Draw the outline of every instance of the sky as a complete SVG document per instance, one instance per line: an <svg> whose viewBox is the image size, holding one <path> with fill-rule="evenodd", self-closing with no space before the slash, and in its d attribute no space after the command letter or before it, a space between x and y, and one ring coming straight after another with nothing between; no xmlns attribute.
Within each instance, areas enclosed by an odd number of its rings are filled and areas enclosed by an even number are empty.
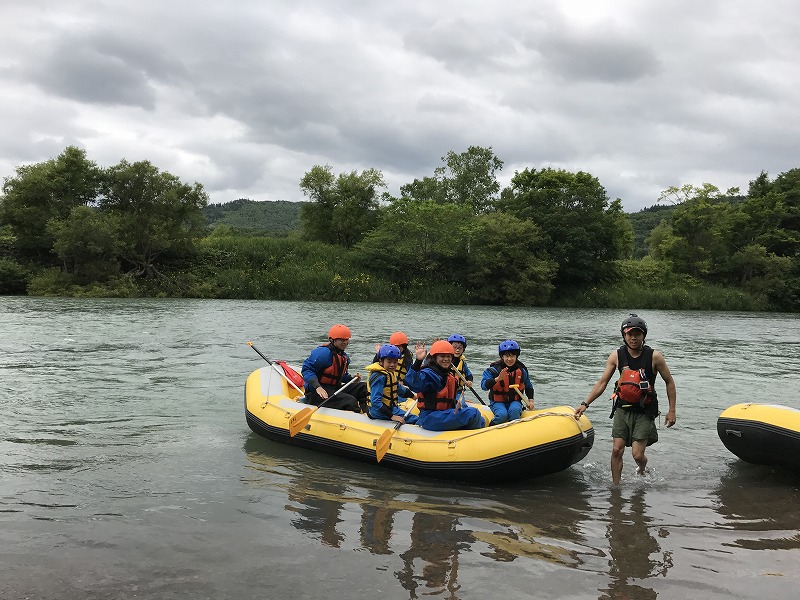
<svg viewBox="0 0 800 600"><path fill-rule="evenodd" d="M590 173L631 213L654 204L668 186L712 184L723 190L746 187L762 170L773 176L800 166L800 9L796 0L553 1L527 0L404 0L182 1L0 0L0 178L13 177L17 167L54 158L70 145L86 149L88 158L103 167L145 159L189 183L200 182L214 204L239 199L304 201L300 180L314 165L329 165L335 174L374 168L383 172L388 192L398 197L402 185L433 174L447 152L463 153L471 146L491 148L504 165L497 178L506 187L516 171L549 167Z"/></svg>

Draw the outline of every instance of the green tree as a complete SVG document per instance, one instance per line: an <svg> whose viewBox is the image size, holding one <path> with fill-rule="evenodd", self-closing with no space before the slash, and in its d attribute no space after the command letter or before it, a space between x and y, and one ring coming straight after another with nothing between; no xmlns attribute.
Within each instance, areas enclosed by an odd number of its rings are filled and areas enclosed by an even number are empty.
<svg viewBox="0 0 800 600"><path fill-rule="evenodd" d="M709 183L705 182L700 186L694 186L691 184L685 184L680 187L670 186L661 193L658 199L659 202L668 202L675 205L684 203L691 200L702 199L708 201L717 200L738 195L740 191L739 188L729 188L724 196L719 188Z"/></svg>
<svg viewBox="0 0 800 600"><path fill-rule="evenodd" d="M202 210L207 204L207 196L199 182L192 185L183 183L175 176L167 172L162 172L148 161L140 161L131 164L123 160L118 164L108 169L105 174L104 196L100 203L101 210L106 214L118 240L118 249L121 259L131 267L130 273L148 277L159 274L157 264L165 260L189 256L195 252L194 242L204 232L204 219Z"/></svg>
<svg viewBox="0 0 800 600"><path fill-rule="evenodd" d="M76 206L72 210L68 218L64 220L51 219L47 226L48 233L54 238L53 251L61 260L65 271L74 275L75 283L84 285L94 282L101 282L118 273L121 267L116 257L116 242L117 238L112 225L106 217L96 209L85 206Z"/></svg>
<svg viewBox="0 0 800 600"><path fill-rule="evenodd" d="M470 207L452 204L438 204L432 201L422 201L398 199L382 211L380 223L363 238L356 248L357 259L397 283L412 280L419 282L436 280L451 283L461 282L466 274L466 261L464 257L469 251L471 235L473 231L472 215Z"/></svg>
<svg viewBox="0 0 800 600"><path fill-rule="evenodd" d="M747 218L747 227L738 229L735 233L736 246L744 249L753 244L768 257L765 265L763 257L759 257L760 263L754 271L760 275L754 276L748 285L761 287L774 307L786 310L800 310L800 167L780 174L774 181L770 181L767 173L763 172L750 185L747 197L741 208ZM754 256L752 251L746 256Z"/></svg>
<svg viewBox="0 0 800 600"><path fill-rule="evenodd" d="M305 234L309 238L350 248L363 238L364 234L372 228L377 219L378 207L378 190L386 187L382 173L374 169L366 169L359 174L355 171L334 176L332 167L315 165L300 181L300 188L311 201L302 205L300 215Z"/></svg>
<svg viewBox="0 0 800 600"><path fill-rule="evenodd" d="M545 239L539 227L533 223L505 213L494 213L478 216L473 238L478 242L473 244L468 259L468 289L471 300L476 303L510 305L541 305L546 304L553 289L552 281L557 269L557 264L546 256Z"/></svg>
<svg viewBox="0 0 800 600"><path fill-rule="evenodd" d="M748 217L748 229L739 233L763 245L768 251L780 256L800 257L800 167L781 174L771 183L766 172L762 172L757 179L750 183L749 194L742 208ZM745 241L740 234L739 242Z"/></svg>
<svg viewBox="0 0 800 600"><path fill-rule="evenodd" d="M613 280L615 272L614 261L630 254L632 245L632 230L618 200L610 204L605 190L595 177L585 172L571 173L567 171L547 168L539 170L529 168L515 174L509 187L504 189L497 204L497 209L534 222L540 227L549 255L558 265L555 281L557 287L581 288L585 285Z"/></svg>
<svg viewBox="0 0 800 600"><path fill-rule="evenodd" d="M676 207L667 225L663 223L653 231L661 236L653 253L654 258L669 260L676 272L684 273L710 281L724 281L725 264L734 250L732 243L732 234L743 219L739 208L721 197L711 197L701 194ZM651 243L657 240L651 235Z"/></svg>
<svg viewBox="0 0 800 600"><path fill-rule="evenodd" d="M18 167L15 176L4 179L2 200L0 200L0 222L9 226L16 239L16 248L20 258L47 264L51 259L52 236L47 229L49 219L66 219L74 207L91 205L97 202L101 187L102 171L95 163L87 159L85 150L70 145L57 157L44 162Z"/></svg>
<svg viewBox="0 0 800 600"><path fill-rule="evenodd" d="M445 164L435 169L433 177L426 177L401 187L401 197L423 201L433 201L437 203L451 203L469 206L474 214L479 214L491 208L498 197L500 186L495 174L502 169L503 161L496 157L491 147L485 148L471 145L465 152L458 154L450 150L442 160Z"/></svg>

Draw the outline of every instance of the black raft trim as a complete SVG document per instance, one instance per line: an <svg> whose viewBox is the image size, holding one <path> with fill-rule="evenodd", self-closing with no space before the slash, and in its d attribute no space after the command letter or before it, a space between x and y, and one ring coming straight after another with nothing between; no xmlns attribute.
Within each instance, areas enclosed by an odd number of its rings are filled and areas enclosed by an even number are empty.
<svg viewBox="0 0 800 600"><path fill-rule="evenodd" d="M473 482L508 482L532 478L561 471L583 459L592 448L594 437L594 428L587 429L585 437L579 433L573 436L500 456L469 462L427 462L386 453L381 463L377 463L374 449L361 447L300 432L295 437L290 437L287 429L271 426L246 410L246 420L252 431L270 440L306 448L423 476L439 479Z"/></svg>
<svg viewBox="0 0 800 600"><path fill-rule="evenodd" d="M759 421L723 417L719 417L717 423L717 430L719 438L728 450L746 462L763 465L782 466L800 473L800 432Z"/></svg>

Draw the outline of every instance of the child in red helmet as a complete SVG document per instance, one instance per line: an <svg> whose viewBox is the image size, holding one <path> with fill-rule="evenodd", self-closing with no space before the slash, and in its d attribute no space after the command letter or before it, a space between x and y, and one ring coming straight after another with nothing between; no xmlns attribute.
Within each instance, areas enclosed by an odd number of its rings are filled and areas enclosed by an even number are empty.
<svg viewBox="0 0 800 600"><path fill-rule="evenodd" d="M461 407L457 401L457 379L451 370L454 352L451 343L440 339L431 345L430 354L426 364L422 364L427 352L424 344L418 343L415 347L416 360L411 365L406 375L405 385L419 394L418 407L420 411L417 424L425 429L436 431L443 431L461 429L477 429L485 427L485 421L479 411L473 407Z"/></svg>

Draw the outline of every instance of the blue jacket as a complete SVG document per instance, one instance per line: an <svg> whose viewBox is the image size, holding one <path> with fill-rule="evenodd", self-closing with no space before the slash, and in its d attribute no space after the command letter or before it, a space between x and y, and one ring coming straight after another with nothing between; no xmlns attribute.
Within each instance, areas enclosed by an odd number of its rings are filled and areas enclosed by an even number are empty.
<svg viewBox="0 0 800 600"><path fill-rule="evenodd" d="M312 351L308 358L306 358L302 365L301 374L305 382L305 389L310 390L315 389L320 386L318 378L322 372L333 364L333 354L328 345L318 347ZM350 363L349 356L344 352L342 352L345 358L345 371L342 376L342 384L350 381L353 377L347 370Z"/></svg>

